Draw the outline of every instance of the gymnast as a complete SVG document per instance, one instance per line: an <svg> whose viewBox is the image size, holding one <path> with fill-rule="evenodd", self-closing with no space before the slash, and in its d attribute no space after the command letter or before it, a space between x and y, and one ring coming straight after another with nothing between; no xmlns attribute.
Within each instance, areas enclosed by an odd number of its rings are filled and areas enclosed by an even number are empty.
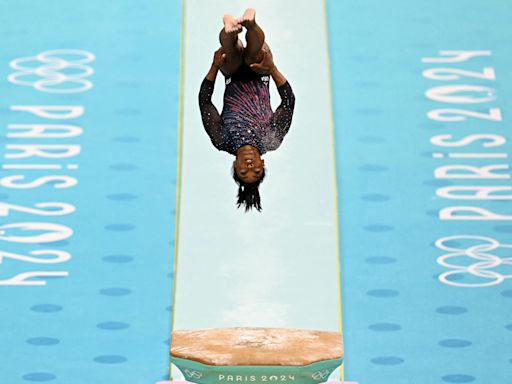
<svg viewBox="0 0 512 384"><path fill-rule="evenodd" d="M261 202L258 188L265 176L265 164L262 155L279 147L291 124L295 101L294 95L290 85L274 64L272 53L265 41L265 34L255 20L255 9L248 8L242 17L236 19L229 14L223 17L224 26L219 35L221 46L214 54L212 65L201 85L199 96L199 103L203 125L213 144L218 150L227 152L235 156L232 169L232 175L238 186L237 206L245 205L245 213L253 208L261 212ZM223 109L220 115L211 100L215 81L219 68L225 77L225 88ZM269 87L269 75L274 80L282 102L274 113L271 109ZM237 37L244 27L246 31L246 47Z"/></svg>

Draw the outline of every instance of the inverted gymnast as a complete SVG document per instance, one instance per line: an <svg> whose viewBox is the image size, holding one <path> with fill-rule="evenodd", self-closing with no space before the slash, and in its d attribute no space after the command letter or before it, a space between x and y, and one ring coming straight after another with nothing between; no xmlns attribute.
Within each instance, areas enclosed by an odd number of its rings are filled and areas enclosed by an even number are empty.
<svg viewBox="0 0 512 384"><path fill-rule="evenodd" d="M258 188L265 176L265 164L262 155L279 147L291 124L295 101L294 95L290 85L274 64L272 54L265 40L265 34L255 20L255 10L251 8L246 10L242 17L236 19L229 14L223 17L224 26L219 35L221 46L215 53L211 67L201 85L199 96L199 103L203 125L213 144L217 149L235 155L231 174L238 185L237 207L244 205L246 212L253 208L261 212L261 202ZM225 88L223 109L220 115L211 100L215 81L219 68L225 77ZM273 113L270 102L269 74L274 81L281 98L280 106ZM246 30L246 48L238 37L243 26Z"/></svg>

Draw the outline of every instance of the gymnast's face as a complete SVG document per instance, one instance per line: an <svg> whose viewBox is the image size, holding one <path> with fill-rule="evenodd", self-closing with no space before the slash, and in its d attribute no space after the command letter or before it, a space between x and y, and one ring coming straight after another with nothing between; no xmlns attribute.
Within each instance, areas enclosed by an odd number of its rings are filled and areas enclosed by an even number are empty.
<svg viewBox="0 0 512 384"><path fill-rule="evenodd" d="M246 183L253 183L259 180L263 174L264 162L259 153L257 149L251 146L247 145L237 150L236 154L236 158L233 164L234 164L235 171L240 179Z"/></svg>

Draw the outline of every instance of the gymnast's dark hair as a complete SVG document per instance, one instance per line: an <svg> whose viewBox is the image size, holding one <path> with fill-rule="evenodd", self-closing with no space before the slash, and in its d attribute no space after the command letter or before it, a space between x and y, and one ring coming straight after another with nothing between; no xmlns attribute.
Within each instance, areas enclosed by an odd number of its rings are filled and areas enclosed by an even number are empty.
<svg viewBox="0 0 512 384"><path fill-rule="evenodd" d="M238 185L237 206L239 209L242 204L245 208L245 212L247 212L253 208L261 212L262 209L259 191L259 186L265 177L265 169L263 166L262 174L258 181L251 183L246 183L238 176L233 165L232 170L233 178Z"/></svg>

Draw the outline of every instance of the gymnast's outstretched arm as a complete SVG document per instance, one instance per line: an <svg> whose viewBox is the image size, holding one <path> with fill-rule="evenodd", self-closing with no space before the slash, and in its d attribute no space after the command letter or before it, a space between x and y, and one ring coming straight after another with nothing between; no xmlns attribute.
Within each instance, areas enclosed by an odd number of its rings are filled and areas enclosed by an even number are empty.
<svg viewBox="0 0 512 384"><path fill-rule="evenodd" d="M199 104L203 125L214 146L220 150L222 149L223 141L221 133L221 118L217 109L212 102L211 98L213 93L216 76L225 59L225 55L221 48L215 52L213 62L208 72L201 85L199 95Z"/></svg>

